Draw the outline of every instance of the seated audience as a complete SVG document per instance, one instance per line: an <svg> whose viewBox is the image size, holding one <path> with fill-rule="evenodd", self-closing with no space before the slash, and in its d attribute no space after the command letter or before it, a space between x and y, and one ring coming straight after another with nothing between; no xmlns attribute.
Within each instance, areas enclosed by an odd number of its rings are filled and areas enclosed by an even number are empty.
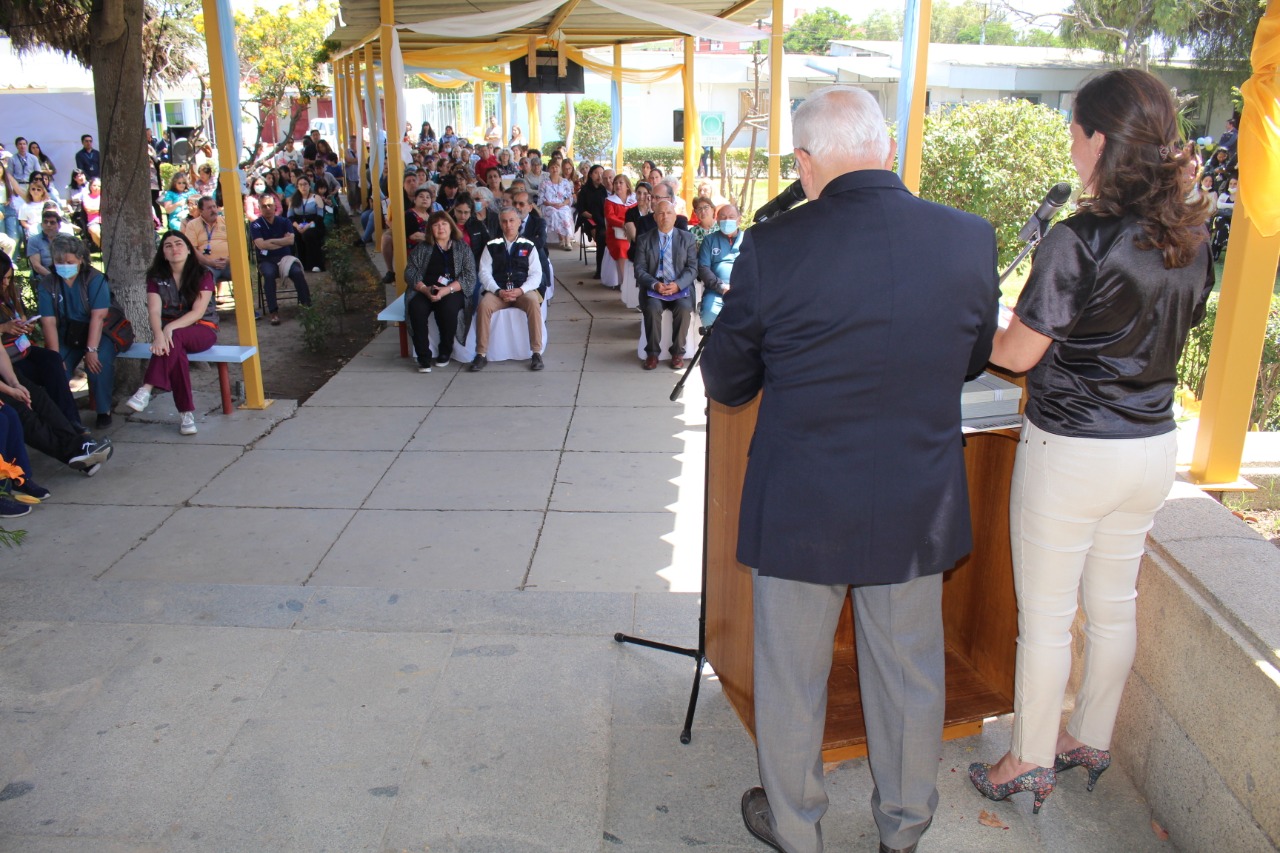
<svg viewBox="0 0 1280 853"><path fill-rule="evenodd" d="M230 282L232 278L229 260L230 251L226 225L214 199L210 197L200 197L198 204L198 215L187 222L182 232L194 249L193 255L202 267L212 274L216 285L222 282Z"/></svg>
<svg viewBox="0 0 1280 853"><path fill-rule="evenodd" d="M160 205L167 218L167 226L169 230L181 231L188 217L188 199L196 194L190 186L190 176L184 171L175 171L172 176L167 191L161 196Z"/></svg>
<svg viewBox="0 0 1280 853"><path fill-rule="evenodd" d="M572 251L573 223L573 184L564 178L559 162L553 159L546 181L542 184L541 203L541 214L546 223L546 231L548 239L555 241L562 250Z"/></svg>
<svg viewBox="0 0 1280 853"><path fill-rule="evenodd" d="M301 262L293 253L296 232L286 218L277 216L277 201L273 195L267 194L260 201L260 217L250 225L251 242L258 255L258 266L263 278L263 290L271 325L280 326L277 297L277 281L281 274L287 275L295 286L299 304L306 306L311 304L310 293Z"/></svg>
<svg viewBox="0 0 1280 853"><path fill-rule="evenodd" d="M603 182L603 167L594 164L587 172L585 181L576 198L577 224L584 234L584 238L596 242L596 265L595 278L600 279L608 228L605 218L605 201L610 192Z"/></svg>
<svg viewBox="0 0 1280 853"><path fill-rule="evenodd" d="M163 238L147 274L147 300L149 323L152 334L151 354L142 385L125 404L136 413L147 409L154 389L172 390L175 405L181 417L179 431L181 435L195 435L197 429L188 355L209 350L217 341L218 316L214 300L215 283L213 274L202 266L185 234L169 231Z"/></svg>
<svg viewBox="0 0 1280 853"><path fill-rule="evenodd" d="M298 235L297 254L305 267L313 272L322 271L326 265L324 245L326 230L324 221L325 203L313 193L311 181L304 175L297 179L296 190L289 203L288 217Z"/></svg>
<svg viewBox="0 0 1280 853"><path fill-rule="evenodd" d="M97 416L96 427L102 429L110 426L114 383L115 343L102 330L110 304L110 287L105 276L90 265L88 247L82 239L60 234L53 239L51 249L54 273L41 279L37 288L38 312L46 346L61 355L67 374L71 375L83 360L88 376L90 393Z"/></svg>
<svg viewBox="0 0 1280 853"><path fill-rule="evenodd" d="M473 373L482 370L486 365L492 314L500 310L517 309L526 313L531 350L530 370L543 370L542 347L542 269L537 250L532 241L520 236L520 212L515 209L506 209L499 215L503 235L490 241L481 257L478 273L482 291L481 300L476 307L477 341L475 358L469 368Z"/></svg>
<svg viewBox="0 0 1280 853"><path fill-rule="evenodd" d="M739 212L733 205L725 204L716 213L716 229L708 232L702 241L698 257L698 279L704 284L700 318L705 329L711 327L723 305L723 296L728 293L733 265L741 250L744 234L739 227Z"/></svg>
<svg viewBox="0 0 1280 853"><path fill-rule="evenodd" d="M633 194L630 179L625 175L616 175L611 185L614 192L607 197L604 206L606 226L607 248L617 267L617 280L619 284L625 280L625 268L630 250L630 238L626 228L628 214L638 203L637 197Z"/></svg>
<svg viewBox="0 0 1280 853"><path fill-rule="evenodd" d="M447 366L450 362L455 341L460 339L465 341L472 311L472 296L476 280L475 257L449 213L438 211L430 214L427 224L429 238L415 245L410 253L405 275L407 287L405 302L406 319L413 342L420 373L430 373L432 368L428 329L428 318L435 316L438 333L437 366Z"/></svg>
<svg viewBox="0 0 1280 853"><path fill-rule="evenodd" d="M695 240L692 235L675 227L676 216L674 206L669 200L661 200L654 208L654 228L640 235L636 242L635 274L640 293L640 303L646 340L644 369L651 370L657 367L661 350L661 316L663 311L672 312L671 343L671 369L678 370L684 368L684 349L694 301L694 285L697 275L698 258Z"/></svg>

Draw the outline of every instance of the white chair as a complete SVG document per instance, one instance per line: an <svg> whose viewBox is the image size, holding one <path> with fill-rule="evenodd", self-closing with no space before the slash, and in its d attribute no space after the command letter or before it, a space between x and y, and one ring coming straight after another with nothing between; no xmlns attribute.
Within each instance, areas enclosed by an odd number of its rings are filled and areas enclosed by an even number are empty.
<svg viewBox="0 0 1280 853"><path fill-rule="evenodd" d="M697 312L693 311L690 315L685 343L684 356L688 358L692 357L701 341L700 322ZM661 320L661 349L658 355L660 361L670 359L670 354L672 331L672 312L663 310ZM642 317L636 356L643 361L646 357L646 337Z"/></svg>
<svg viewBox="0 0 1280 853"><path fill-rule="evenodd" d="M628 308L634 309L639 307L639 291L636 281L632 262L628 260L624 265L624 276L619 289L621 301ZM602 266L601 284L611 287L618 287L619 284L616 263L613 258L609 258Z"/></svg>
<svg viewBox="0 0 1280 853"><path fill-rule="evenodd" d="M512 308L498 310L491 316L491 321L487 359L491 362L528 359L531 355L531 344L528 332L527 316L523 311ZM477 344L478 320L473 318L465 346L473 355ZM546 322L547 312L547 302L544 298L541 308L543 351L544 353L548 342L548 334ZM459 347L455 343L455 352L459 352Z"/></svg>
<svg viewBox="0 0 1280 853"><path fill-rule="evenodd" d="M405 323L405 294L401 294L379 314L376 319L386 322ZM468 342L473 341L474 329L474 317L473 319L467 342L455 339L451 360L469 363L474 357L474 345ZM433 314L428 323L428 335L432 358L438 356L439 336L438 327ZM409 357L416 361L416 352L411 338L406 337Z"/></svg>

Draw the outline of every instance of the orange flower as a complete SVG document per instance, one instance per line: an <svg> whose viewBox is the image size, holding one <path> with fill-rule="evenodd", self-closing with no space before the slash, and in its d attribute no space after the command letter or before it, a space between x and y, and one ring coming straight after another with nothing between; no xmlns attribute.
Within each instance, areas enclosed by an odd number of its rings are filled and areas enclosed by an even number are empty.
<svg viewBox="0 0 1280 853"><path fill-rule="evenodd" d="M0 456L0 480L9 479L13 480L16 484L21 485L25 479L22 469L15 462L11 463L6 461Z"/></svg>

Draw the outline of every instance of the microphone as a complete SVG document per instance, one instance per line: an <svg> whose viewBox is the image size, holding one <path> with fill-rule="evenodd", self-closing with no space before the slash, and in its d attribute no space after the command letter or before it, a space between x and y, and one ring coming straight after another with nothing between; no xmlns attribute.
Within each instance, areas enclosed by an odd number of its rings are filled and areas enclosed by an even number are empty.
<svg viewBox="0 0 1280 853"><path fill-rule="evenodd" d="M800 180L797 180L754 213L752 222L758 224L785 212L806 198L803 186Z"/></svg>
<svg viewBox="0 0 1280 853"><path fill-rule="evenodd" d="M1023 227L1018 236L1019 241L1027 241L1031 240L1040 234L1042 228L1050 221L1071 195L1071 186L1065 182L1059 182L1050 189L1038 209Z"/></svg>

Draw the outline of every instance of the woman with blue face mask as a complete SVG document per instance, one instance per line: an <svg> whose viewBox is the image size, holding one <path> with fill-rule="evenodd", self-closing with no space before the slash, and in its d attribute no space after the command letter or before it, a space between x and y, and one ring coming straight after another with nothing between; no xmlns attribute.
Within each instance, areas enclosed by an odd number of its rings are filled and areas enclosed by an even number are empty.
<svg viewBox="0 0 1280 853"><path fill-rule="evenodd" d="M52 242L51 250L55 271L41 280L37 291L40 320L47 348L60 352L69 377L83 360L88 375L90 389L97 415L96 426L100 429L110 426L111 418L115 347L110 338L103 334L103 326L110 304L110 288L105 276L90 266L88 249L79 238L59 234Z"/></svg>
<svg viewBox="0 0 1280 853"><path fill-rule="evenodd" d="M740 252L744 236L739 227L739 211L731 204L724 204L716 211L715 227L706 234L699 249L698 278L703 284L703 297L700 308L700 318L705 329L711 327L723 306L724 298L730 289L730 280L734 263Z"/></svg>

